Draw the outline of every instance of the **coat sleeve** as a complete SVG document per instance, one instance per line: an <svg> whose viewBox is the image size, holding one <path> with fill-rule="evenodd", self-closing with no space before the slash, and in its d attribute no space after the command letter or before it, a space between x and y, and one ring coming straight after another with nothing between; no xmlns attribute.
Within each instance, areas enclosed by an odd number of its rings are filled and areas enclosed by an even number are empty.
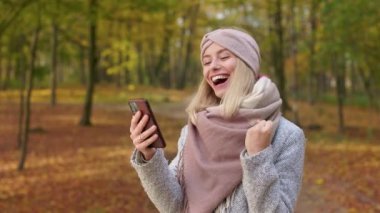
<svg viewBox="0 0 380 213"><path fill-rule="evenodd" d="M168 162L164 156L164 153L162 149L158 149L152 159L148 161L144 161L142 157L141 153L136 150L135 149L131 157L131 163L138 175L140 179L142 185L148 196L153 203L160 212L180 212L181 207L183 198L181 187L178 181L176 176L177 166L179 158L179 153L181 152L186 137L187 129L184 127L181 132L181 135L178 142L178 152L176 157L172 161L169 166Z"/></svg>
<svg viewBox="0 0 380 213"><path fill-rule="evenodd" d="M296 201L300 188L302 180L304 156L305 140L304 134L302 130L298 128L286 136L279 136L285 139L279 139L276 146L273 144L260 152L253 156L248 156L245 150L240 154L243 170L243 188L247 198L248 207L250 212L260 213L265 212L294 212Z"/></svg>

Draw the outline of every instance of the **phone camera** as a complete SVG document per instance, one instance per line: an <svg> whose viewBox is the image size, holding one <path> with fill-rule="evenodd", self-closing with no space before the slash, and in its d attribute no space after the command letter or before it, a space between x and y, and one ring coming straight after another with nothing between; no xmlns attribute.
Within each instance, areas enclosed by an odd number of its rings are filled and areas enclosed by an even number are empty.
<svg viewBox="0 0 380 213"><path fill-rule="evenodd" d="M133 113L136 113L138 110L137 104L135 102L131 102L130 105L131 109Z"/></svg>

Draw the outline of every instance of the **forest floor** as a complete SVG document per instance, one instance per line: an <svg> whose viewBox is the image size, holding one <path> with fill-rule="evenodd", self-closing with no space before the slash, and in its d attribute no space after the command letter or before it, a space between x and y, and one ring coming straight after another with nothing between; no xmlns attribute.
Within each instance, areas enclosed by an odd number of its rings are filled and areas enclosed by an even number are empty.
<svg viewBox="0 0 380 213"><path fill-rule="evenodd" d="M129 137L129 120L131 115L127 106L119 104L97 104L93 107L92 127L82 127L78 125L83 105L74 103L66 104L61 103L54 107L40 102L33 103L32 107L31 128L28 155L25 169L21 172L16 171L20 152L17 147L18 104L2 99L0 103L0 212L83 212L88 213L117 212L157 212L142 189L135 171L131 168L129 160L132 149ZM337 125L336 109L333 105L321 104L310 105L302 102L294 102L298 109L299 119L308 139L307 143L303 183L295 212L380 212L380 187L378 183L380 179L380 117L379 113L368 109L353 107L345 107L346 130L343 135L336 133ZM181 102L152 104L158 120L168 144L164 154L170 159L176 154L176 145L180 129L186 122L184 111L185 103ZM292 120L293 115L285 116Z"/></svg>

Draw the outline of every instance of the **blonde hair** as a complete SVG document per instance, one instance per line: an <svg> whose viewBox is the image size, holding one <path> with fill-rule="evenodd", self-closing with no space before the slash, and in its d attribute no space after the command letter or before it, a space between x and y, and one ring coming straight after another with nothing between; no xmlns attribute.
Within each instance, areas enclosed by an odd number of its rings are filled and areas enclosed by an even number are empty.
<svg viewBox="0 0 380 213"><path fill-rule="evenodd" d="M186 111L188 114L190 121L196 125L197 117L196 113L205 109L208 107L213 106L221 105L221 112L223 117L227 119L233 117L237 112L240 106L242 100L249 94L253 87L256 81L254 73L241 59L237 58L237 62L236 67L230 78L230 83L228 88L226 92L222 98L216 96L213 90L204 78L202 80L194 97L187 108Z"/></svg>

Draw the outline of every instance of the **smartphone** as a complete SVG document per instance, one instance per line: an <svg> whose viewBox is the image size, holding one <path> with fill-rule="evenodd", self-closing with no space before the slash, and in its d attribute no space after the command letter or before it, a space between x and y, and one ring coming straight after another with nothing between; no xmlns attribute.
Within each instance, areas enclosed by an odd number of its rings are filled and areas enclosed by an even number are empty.
<svg viewBox="0 0 380 213"><path fill-rule="evenodd" d="M143 131L144 131L154 125L157 127L156 132L159 138L148 147L161 148L165 148L166 144L154 115L148 101L145 99L139 98L141 99L132 99L128 101L131 110L134 115L137 111L141 111L144 116L145 114L149 116L149 119L146 126L144 127Z"/></svg>

